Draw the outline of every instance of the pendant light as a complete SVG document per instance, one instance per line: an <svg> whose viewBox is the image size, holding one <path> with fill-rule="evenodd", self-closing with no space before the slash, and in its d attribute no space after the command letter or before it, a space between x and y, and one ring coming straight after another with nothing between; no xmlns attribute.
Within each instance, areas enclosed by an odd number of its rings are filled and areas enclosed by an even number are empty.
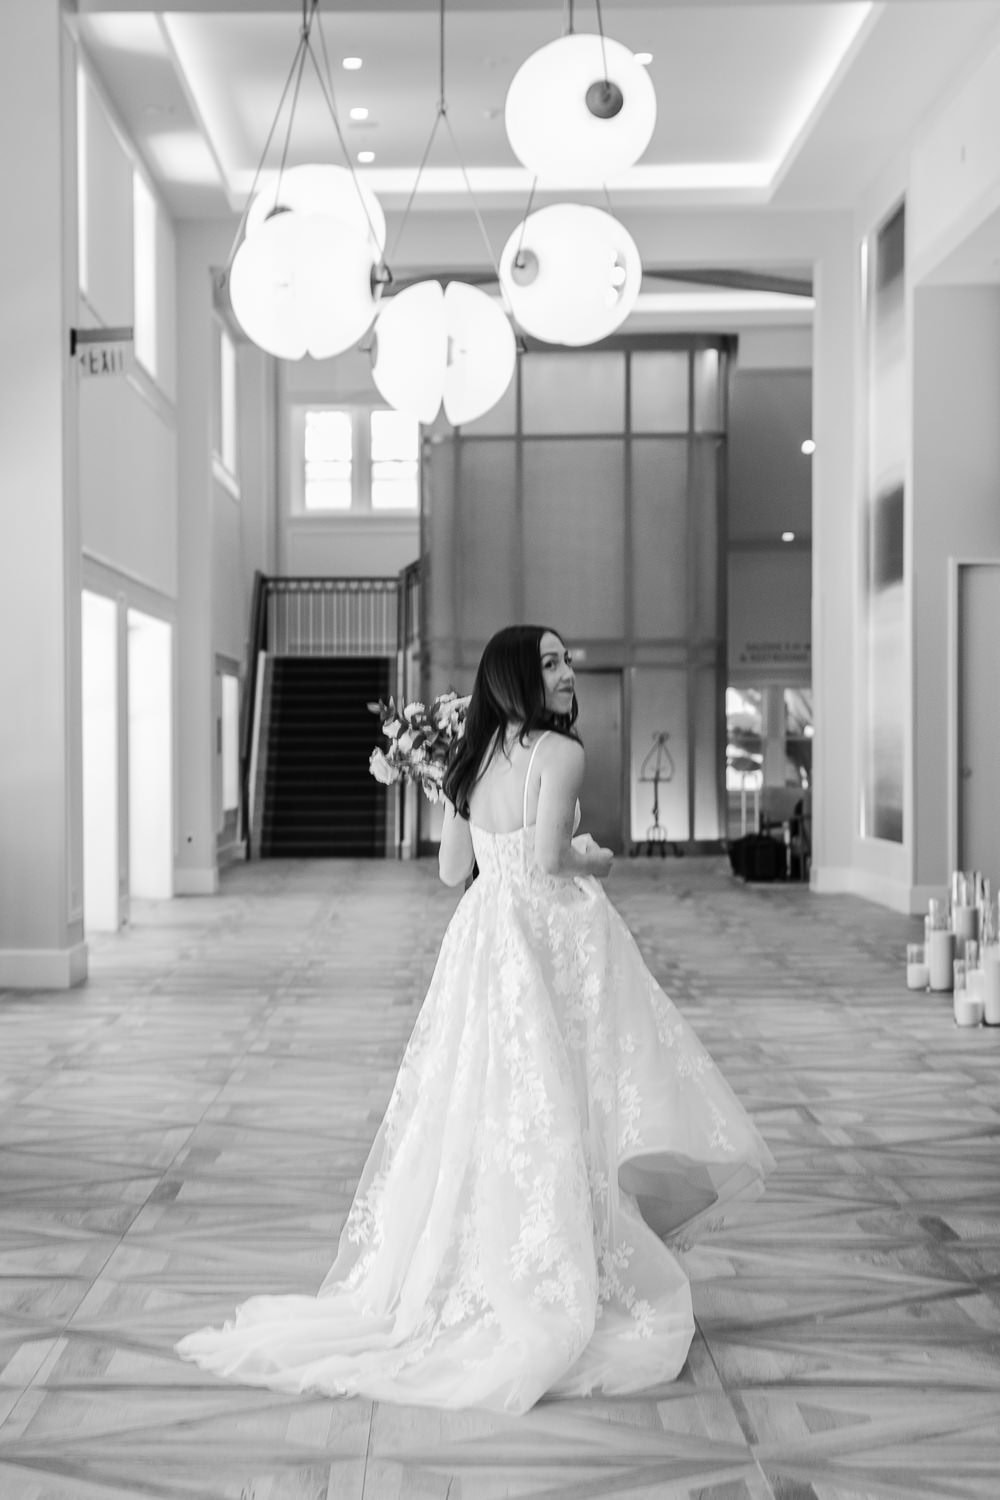
<svg viewBox="0 0 1000 1500"><path fill-rule="evenodd" d="M388 276L384 263L385 219L375 197L357 181L355 170L316 164L285 170L305 64L311 62L346 160L350 163L334 102L330 68L321 26L317 26L328 77L324 79L311 39L320 0L304 0L299 42L265 145L229 260L229 295L235 317L253 342L276 357L298 360L308 353L319 360L341 353L356 344L373 323L381 289ZM274 180L257 191L268 153L290 93L291 101L280 166Z"/></svg>
<svg viewBox="0 0 1000 1500"><path fill-rule="evenodd" d="M511 324L498 302L477 288L461 282L451 282L443 289L437 280L422 281L386 299L379 311L374 344L372 375L377 388L389 405L429 425L442 407L450 424L463 427L492 408L508 388L516 367L516 344Z"/></svg>
<svg viewBox="0 0 1000 1500"><path fill-rule="evenodd" d="M597 186L623 173L639 159L650 141L656 120L656 97L649 74L625 45L604 36L600 0L597 1L598 34L573 34L571 6L570 34L539 49L521 65L510 84L505 105L505 123L509 142L516 156L541 182L567 186Z"/></svg>
<svg viewBox="0 0 1000 1500"><path fill-rule="evenodd" d="M642 269L638 250L630 234L613 215L595 207L569 203L548 206L529 214L510 236L500 256L499 275L514 316L524 331L545 342L579 347L608 336L620 326L634 306L640 289Z"/></svg>
<svg viewBox="0 0 1000 1500"><path fill-rule="evenodd" d="M393 408L409 413L425 424L432 422L442 407L449 422L457 427L473 421L494 406L508 388L516 366L516 338L505 311L498 302L474 286L452 281L444 289L438 280L421 281L385 299L379 311L373 346L372 378L383 397ZM439 17L440 90L437 112L393 246L394 257L438 128L443 124L451 139L490 259L500 278L497 263L448 119L445 91L445 0L440 0Z"/></svg>

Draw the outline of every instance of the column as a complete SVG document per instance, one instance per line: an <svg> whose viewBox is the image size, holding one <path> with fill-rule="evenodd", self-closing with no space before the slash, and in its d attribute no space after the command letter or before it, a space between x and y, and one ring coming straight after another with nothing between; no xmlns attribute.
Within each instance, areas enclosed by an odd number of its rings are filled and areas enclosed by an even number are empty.
<svg viewBox="0 0 1000 1500"><path fill-rule="evenodd" d="M61 0L5 0L0 9L0 176L10 220L0 240L0 323L4 329L0 403L0 952L0 988L64 988L84 981L88 967L83 925L80 549L76 462L77 426L76 370L69 357L69 333L77 308L75 57L63 24Z"/></svg>
<svg viewBox="0 0 1000 1500"><path fill-rule="evenodd" d="M178 850L175 868L175 892L179 895L212 895L219 887L214 789L216 745L213 586L212 470L212 416L214 408L213 305L212 265L224 265L230 242L224 226L214 231L194 223L178 225L178 530L178 631L177 650L180 736L178 747Z"/></svg>
<svg viewBox="0 0 1000 1500"><path fill-rule="evenodd" d="M858 816L856 754L856 666L858 598L856 399L856 336L859 302L858 265L851 218L844 216L830 229L815 268L814 372L813 399L815 454L813 460L813 679L815 726L813 774L812 887L820 891L852 890Z"/></svg>

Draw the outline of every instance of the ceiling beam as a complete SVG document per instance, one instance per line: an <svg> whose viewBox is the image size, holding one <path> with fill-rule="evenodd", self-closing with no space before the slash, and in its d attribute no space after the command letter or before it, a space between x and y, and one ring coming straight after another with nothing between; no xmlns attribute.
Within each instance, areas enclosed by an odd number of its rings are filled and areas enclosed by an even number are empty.
<svg viewBox="0 0 1000 1500"><path fill-rule="evenodd" d="M165 13L302 14L302 0L74 0L69 0L70 6L82 15L129 12L140 13ZM370 12L439 12L439 0L355 0L346 4L341 0L322 0L320 10L331 19L356 11ZM489 12L513 10L538 11L544 2L558 22L566 9L563 0L446 0L449 12ZM694 0L625 0L628 10L652 10L689 9ZM759 8L764 0L696 0L700 9ZM588 11L596 12L588 0L576 0L576 16L578 27L584 24L589 30ZM605 2L603 19L610 33L614 29L615 0ZM813 0L765 0L770 5L808 6ZM927 0L881 0L891 6L924 4ZM824 3L854 4L854 0L824 0Z"/></svg>

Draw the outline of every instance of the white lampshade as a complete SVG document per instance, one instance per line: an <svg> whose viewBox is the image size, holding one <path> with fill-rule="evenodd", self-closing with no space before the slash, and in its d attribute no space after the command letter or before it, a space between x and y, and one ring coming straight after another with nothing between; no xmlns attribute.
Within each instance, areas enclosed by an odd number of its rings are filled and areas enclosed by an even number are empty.
<svg viewBox="0 0 1000 1500"><path fill-rule="evenodd" d="M516 341L509 319L498 302L477 288L461 282L451 282L444 291L444 308L449 344L443 392L443 402L446 418L455 426L464 425L483 415L499 401L509 386L516 367Z"/></svg>
<svg viewBox="0 0 1000 1500"><path fill-rule="evenodd" d="M376 338L372 374L375 385L388 404L397 410L407 412L425 425L433 421L441 405L448 341L445 323L443 290L437 281L424 281L416 284L384 300L380 308L375 330Z"/></svg>
<svg viewBox="0 0 1000 1500"><path fill-rule="evenodd" d="M230 298L235 315L250 339L273 356L296 360L308 353L319 360L342 352L356 344L374 320L377 303L371 286L375 255L368 235L329 217L288 211L266 220L239 246L230 273Z"/></svg>
<svg viewBox="0 0 1000 1500"><path fill-rule="evenodd" d="M496 301L478 289L456 281L443 290L437 280L419 283L386 300L380 311L376 328L376 350L372 379L387 402L396 409L407 412L426 424L433 421L442 405L452 425L464 425L483 415L501 398L510 383L516 364L515 338L508 319Z"/></svg>
<svg viewBox="0 0 1000 1500"><path fill-rule="evenodd" d="M655 91L648 72L621 43L597 35L576 33L562 37L531 54L516 72L508 91L505 108L505 124L511 147L523 164L541 180L568 186L598 185L624 172L639 159L651 138L656 118ZM610 97L604 83L611 84Z"/></svg>
<svg viewBox="0 0 1000 1500"><path fill-rule="evenodd" d="M345 168L330 164L308 164L286 170L283 174L277 174L255 195L247 216L245 235L250 236L278 206L303 215L328 217L339 221L367 236L373 235L379 253L384 249L386 234L385 216L378 199Z"/></svg>
<svg viewBox="0 0 1000 1500"><path fill-rule="evenodd" d="M622 223L601 209L575 204L557 204L537 210L513 231L499 258L500 279L515 318L524 331L543 341L570 346L586 345L607 336L620 326L634 306L640 290L642 270L638 249Z"/></svg>

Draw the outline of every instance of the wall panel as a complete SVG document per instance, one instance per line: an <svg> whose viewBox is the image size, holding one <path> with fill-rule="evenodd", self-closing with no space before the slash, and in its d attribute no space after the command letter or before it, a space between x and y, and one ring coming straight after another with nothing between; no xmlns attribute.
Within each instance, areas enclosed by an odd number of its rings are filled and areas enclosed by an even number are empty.
<svg viewBox="0 0 1000 1500"><path fill-rule="evenodd" d="M609 640L623 636L625 627L624 592L624 442L613 440L564 441L555 439L537 442L525 439L523 452L524 576L526 618L541 623L551 623L569 637Z"/></svg>
<svg viewBox="0 0 1000 1500"><path fill-rule="evenodd" d="M131 382L120 378L83 380L80 384L80 444L79 469L83 551L173 598L177 592L177 440L172 420L153 406Z"/></svg>
<svg viewBox="0 0 1000 1500"><path fill-rule="evenodd" d="M686 635L688 582L687 551L688 491L688 442L684 437L670 439L634 438L632 445L632 584L634 604L634 631L637 636L680 639Z"/></svg>

